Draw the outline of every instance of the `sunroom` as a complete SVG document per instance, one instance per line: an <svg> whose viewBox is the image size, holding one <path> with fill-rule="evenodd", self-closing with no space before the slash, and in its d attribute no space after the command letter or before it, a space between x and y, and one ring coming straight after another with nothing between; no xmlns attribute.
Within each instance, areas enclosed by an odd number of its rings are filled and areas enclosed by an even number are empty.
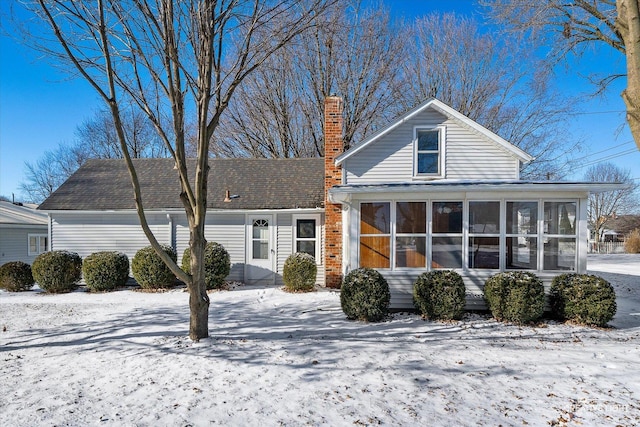
<svg viewBox="0 0 640 427"><path fill-rule="evenodd" d="M548 286L553 277L564 272L584 272L586 268L587 240L587 200L589 192L608 190L609 184L557 182L513 181L441 181L376 185L344 185L333 187L329 192L331 200L343 205L346 234L345 245L346 272L359 267L369 267L378 270L388 279L392 292L392 308L410 307L413 281L423 272L436 269L453 269L461 274L467 287L468 308L481 308L483 282L491 275L501 271L526 270L538 274Z"/></svg>

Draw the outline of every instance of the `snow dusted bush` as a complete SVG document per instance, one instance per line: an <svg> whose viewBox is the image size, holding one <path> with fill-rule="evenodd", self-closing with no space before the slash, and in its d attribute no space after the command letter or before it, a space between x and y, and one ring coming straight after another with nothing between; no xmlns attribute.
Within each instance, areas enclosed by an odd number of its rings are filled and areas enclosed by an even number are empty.
<svg viewBox="0 0 640 427"><path fill-rule="evenodd" d="M148 246L139 250L135 255L132 261L132 272L135 279L140 286L145 289L156 289L169 287L174 284L176 277L151 246ZM174 262L178 259L176 252L172 247L163 245L163 251L169 255Z"/></svg>
<svg viewBox="0 0 640 427"><path fill-rule="evenodd" d="M229 254L222 244L215 242L208 242L205 248L205 280L207 289L221 289L225 283L225 279L229 275L231 267L230 258ZM187 247L183 253L181 269L189 274L191 269L190 265L191 259L190 252L190 248Z"/></svg>
<svg viewBox="0 0 640 427"><path fill-rule="evenodd" d="M462 277L454 271L448 270L437 270L421 274L415 281L413 291L413 301L415 306L421 313L424 317L435 320L440 319L444 320L459 319L464 312L465 300L465 286Z"/></svg>
<svg viewBox="0 0 640 427"><path fill-rule="evenodd" d="M499 273L487 279L484 289L484 298L494 318L500 321L507 321L519 324L526 324L537 320L543 315L545 299L543 282L534 274L530 272L513 271L509 272Z"/></svg>
<svg viewBox="0 0 640 427"><path fill-rule="evenodd" d="M129 259L125 254L113 251L105 251L103 252L97 252L90 255L84 259L82 271L85 282L88 288L92 291L105 291L112 290L125 285L129 275Z"/></svg>
<svg viewBox="0 0 640 427"><path fill-rule="evenodd" d="M314 287L317 272L317 268L315 258L310 254L298 252L291 255L285 261L283 269L283 279L286 290L294 292L305 292L312 291Z"/></svg>
<svg viewBox="0 0 640 427"><path fill-rule="evenodd" d="M51 251L40 254L36 258L32 266L32 271L34 279L43 290L52 293L61 293L73 291L77 286L77 282L81 279L82 269L82 259L77 253L65 251Z"/></svg>
<svg viewBox="0 0 640 427"><path fill-rule="evenodd" d="M26 263L18 261L3 264L0 268L0 289L4 289L11 292L16 292L29 290L34 284L31 267Z"/></svg>
<svg viewBox="0 0 640 427"><path fill-rule="evenodd" d="M353 319L373 322L381 320L387 316L390 299L390 292L388 284L384 277L378 272L370 268L359 268L348 273L345 277L342 284L340 297L342 309L349 319Z"/></svg>
<svg viewBox="0 0 640 427"><path fill-rule="evenodd" d="M550 294L552 312L558 318L564 320L570 320L583 325L605 326L614 316L617 309L615 292L612 285L604 279L598 276L582 274L563 274L554 278L552 282Z"/></svg>

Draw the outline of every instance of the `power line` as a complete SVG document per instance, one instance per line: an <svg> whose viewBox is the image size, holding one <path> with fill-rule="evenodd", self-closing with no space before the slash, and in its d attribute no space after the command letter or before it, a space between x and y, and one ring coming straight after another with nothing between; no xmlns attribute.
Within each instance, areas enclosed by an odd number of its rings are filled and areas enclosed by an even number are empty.
<svg viewBox="0 0 640 427"><path fill-rule="evenodd" d="M615 146L609 147L603 150L593 153L574 159L573 160L573 161L577 161L591 157L598 154L613 150L614 149L628 144L634 142L631 140L629 140Z"/></svg>
<svg viewBox="0 0 640 427"><path fill-rule="evenodd" d="M621 152L613 154L597 159L587 162L581 165L575 167L575 169L582 169L589 166L593 165L609 160L626 155L631 154L637 151L636 148L634 148Z"/></svg>

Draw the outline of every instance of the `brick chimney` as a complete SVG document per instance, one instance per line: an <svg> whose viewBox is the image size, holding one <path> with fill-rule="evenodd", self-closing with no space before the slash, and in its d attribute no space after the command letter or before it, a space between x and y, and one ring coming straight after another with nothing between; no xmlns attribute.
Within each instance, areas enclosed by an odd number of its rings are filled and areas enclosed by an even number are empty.
<svg viewBox="0 0 640 427"><path fill-rule="evenodd" d="M342 184L342 168L335 165L335 160L343 151L343 102L341 97L330 96L325 99L324 108L324 116L325 186L325 248L324 252L325 276L325 286L331 288L340 288L342 280L342 249L343 245L342 236L342 208L340 204L330 203L328 199L328 190L335 185Z"/></svg>

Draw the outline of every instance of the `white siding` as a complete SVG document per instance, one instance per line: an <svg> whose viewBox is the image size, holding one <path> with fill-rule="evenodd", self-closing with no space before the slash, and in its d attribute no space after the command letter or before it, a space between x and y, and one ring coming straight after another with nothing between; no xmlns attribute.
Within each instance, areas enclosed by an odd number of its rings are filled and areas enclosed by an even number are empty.
<svg viewBox="0 0 640 427"><path fill-rule="evenodd" d="M28 255L28 234L47 234L47 226L35 226L25 227L27 226L13 227L8 225L0 227L0 266L8 262L21 261L31 265L36 257Z"/></svg>
<svg viewBox="0 0 640 427"><path fill-rule="evenodd" d="M209 241L216 242L224 246L230 255L231 267L231 271L228 280L240 281L244 281L245 247L245 214L229 214L213 213L209 212L207 216L205 228L205 238ZM183 253L189 244L189 232L188 225L185 214L178 214L174 220L175 225L176 247L180 261Z"/></svg>
<svg viewBox="0 0 640 427"><path fill-rule="evenodd" d="M276 226L277 224L276 233L276 284L280 286L284 285L282 274L283 274L284 264L286 260L293 252L293 232L292 215L289 213L282 213L277 215Z"/></svg>
<svg viewBox="0 0 640 427"><path fill-rule="evenodd" d="M432 110L427 110L397 127L345 161L346 184L405 182L413 181L413 142L415 126L436 126L444 124L446 129L445 179L518 179L518 160L496 145L456 122Z"/></svg>
<svg viewBox="0 0 640 427"><path fill-rule="evenodd" d="M77 253L83 258L95 252L102 251L119 251L125 253L131 260L138 250L149 245L148 241L140 225L136 213L52 213L52 241L50 242L52 250L69 250ZM166 214L148 214L147 217L150 227L160 244L171 244L169 221Z"/></svg>

